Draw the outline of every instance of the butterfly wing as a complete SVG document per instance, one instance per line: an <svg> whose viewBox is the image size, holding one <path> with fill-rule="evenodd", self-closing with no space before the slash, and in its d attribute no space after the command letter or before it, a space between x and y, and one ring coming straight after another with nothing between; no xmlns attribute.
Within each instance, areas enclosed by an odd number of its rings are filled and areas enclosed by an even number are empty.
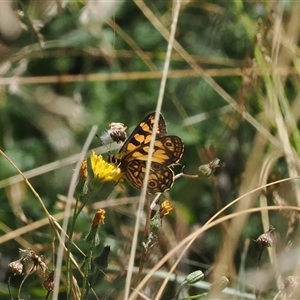
<svg viewBox="0 0 300 300"><path fill-rule="evenodd" d="M170 166L177 163L180 159L184 151L184 146L182 140L177 136L173 136L164 136L159 138L155 140L154 144L154 148L152 156L152 161L166 166ZM131 152L127 155L126 160L138 160L145 161L147 160L150 147L150 143L145 144L140 146L135 151Z"/></svg>
<svg viewBox="0 0 300 300"><path fill-rule="evenodd" d="M129 182L137 189L141 189L144 181L146 169L146 161L147 161L155 118L155 112L154 112L147 115L132 132L121 148L118 154L110 158L111 162L112 162L119 166ZM177 163L180 159L184 150L184 146L181 140L178 136L166 136L167 132L165 122L163 117L160 113L152 157L152 161L150 169L149 180L147 186L147 191L152 194L165 191L171 187L174 181L174 173L169 167Z"/></svg>
<svg viewBox="0 0 300 300"><path fill-rule="evenodd" d="M144 118L135 128L123 145L120 150L119 153L127 153L134 150L139 147L150 142L151 140L152 133L155 120L155 112L153 112L144 117ZM157 128L156 133L156 138L158 138L166 135L167 134L165 121L162 115L160 114Z"/></svg>
<svg viewBox="0 0 300 300"><path fill-rule="evenodd" d="M170 189L173 184L174 180L174 173L169 167L152 161L149 176L149 180L147 186L147 193L153 194L161 192L162 193L167 190ZM142 187L145 176L146 166L146 161L132 160L128 162L127 161L124 171L126 177L129 182L136 188L140 190Z"/></svg>

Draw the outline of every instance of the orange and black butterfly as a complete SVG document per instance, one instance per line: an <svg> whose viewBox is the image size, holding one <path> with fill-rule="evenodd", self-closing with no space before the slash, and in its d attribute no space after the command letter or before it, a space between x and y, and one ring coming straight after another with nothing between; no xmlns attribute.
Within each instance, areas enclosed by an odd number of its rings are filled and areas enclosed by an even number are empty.
<svg viewBox="0 0 300 300"><path fill-rule="evenodd" d="M140 189L142 188L146 170L146 165L154 123L155 116L155 112L152 112L145 117L136 127L124 143L117 154L109 157L109 161L120 167L126 178L135 188ZM149 179L147 186L147 192L152 194L166 191L167 189L171 188L174 181L174 171L170 168L178 163L184 151L184 146L181 139L177 136L173 135L167 135L166 126L163 116L160 113L152 157Z"/></svg>

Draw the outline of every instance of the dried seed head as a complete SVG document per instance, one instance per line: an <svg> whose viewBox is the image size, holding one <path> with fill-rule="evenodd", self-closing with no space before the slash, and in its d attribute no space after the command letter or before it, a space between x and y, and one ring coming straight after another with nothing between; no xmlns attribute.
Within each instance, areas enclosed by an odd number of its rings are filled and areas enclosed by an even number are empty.
<svg viewBox="0 0 300 300"><path fill-rule="evenodd" d="M126 132L127 126L126 126L122 123L110 123L109 125L109 129L108 131L111 137L114 142L120 143L125 141L127 137Z"/></svg>
<svg viewBox="0 0 300 300"><path fill-rule="evenodd" d="M35 268L40 267L40 268L44 274L48 268L44 261L42 256L38 256L32 249L28 248L29 249L19 249L19 252L23 254L21 258L21 261L23 264L30 261L32 262Z"/></svg>
<svg viewBox="0 0 300 300"><path fill-rule="evenodd" d="M216 158L215 159L211 161L211 162L207 164L201 165L200 166L198 169L203 175L207 177L211 177L213 174L216 168L220 167L219 162L220 164L220 159Z"/></svg>
<svg viewBox="0 0 300 300"><path fill-rule="evenodd" d="M259 243L263 246L267 247L271 247L273 244L275 240L275 237L273 233L275 229L271 224L269 230L258 237L257 240L253 240L258 243Z"/></svg>
<svg viewBox="0 0 300 300"><path fill-rule="evenodd" d="M10 263L9 263L8 267L10 272L14 274L12 275L18 275L22 274L23 270L23 263L21 262L22 258L21 259L14 261Z"/></svg>
<svg viewBox="0 0 300 300"><path fill-rule="evenodd" d="M19 252L21 255L21 261L24 265L27 262L32 260L31 257L31 251L33 251L29 248L27 249L23 249L19 248Z"/></svg>
<svg viewBox="0 0 300 300"><path fill-rule="evenodd" d="M43 282L43 286L46 290L50 292L51 291L53 291L54 287L54 270L53 270L49 272L46 278Z"/></svg>
<svg viewBox="0 0 300 300"><path fill-rule="evenodd" d="M288 276L284 281L284 289L287 295L287 299L299 299L300 293L300 277L296 276Z"/></svg>
<svg viewBox="0 0 300 300"><path fill-rule="evenodd" d="M101 140L103 144L110 144L111 142L122 143L126 140L127 137L126 132L127 127L122 123L110 123L109 125L109 129L108 129L101 134L100 139Z"/></svg>

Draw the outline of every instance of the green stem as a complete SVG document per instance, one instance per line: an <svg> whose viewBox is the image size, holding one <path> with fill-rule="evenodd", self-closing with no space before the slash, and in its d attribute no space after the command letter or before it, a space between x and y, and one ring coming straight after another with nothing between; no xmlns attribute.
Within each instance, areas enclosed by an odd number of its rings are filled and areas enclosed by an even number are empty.
<svg viewBox="0 0 300 300"><path fill-rule="evenodd" d="M67 251L66 271L67 273L67 299L71 299L72 281L71 262L72 238L74 233L75 225L77 219L84 206L85 206L87 202L91 196L91 192L85 195L79 195L76 197L76 201L74 210L74 214L72 219L70 228L68 232ZM79 207L80 200L82 200L82 203Z"/></svg>
<svg viewBox="0 0 300 300"><path fill-rule="evenodd" d="M92 259L93 253L95 247L95 243L93 242L90 247L88 252L86 256L84 267L84 273L82 290L81 297L80 299L83 300L87 299L89 288L90 287L89 280L88 280L91 268Z"/></svg>
<svg viewBox="0 0 300 300"><path fill-rule="evenodd" d="M201 294L190 296L189 297L180 299L181 300L194 300L202 298L208 295L208 293L205 293Z"/></svg>

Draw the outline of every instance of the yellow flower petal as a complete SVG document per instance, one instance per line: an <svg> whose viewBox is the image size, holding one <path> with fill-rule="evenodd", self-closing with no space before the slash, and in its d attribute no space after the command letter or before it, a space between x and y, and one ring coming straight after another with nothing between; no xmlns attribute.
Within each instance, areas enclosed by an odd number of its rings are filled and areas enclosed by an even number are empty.
<svg viewBox="0 0 300 300"><path fill-rule="evenodd" d="M120 180L123 176L123 174L119 168L112 164L106 162L101 155L96 155L94 151L92 151L91 154L90 158L91 162L91 166L94 176L94 178L102 182L107 181L114 181L119 182Z"/></svg>
<svg viewBox="0 0 300 300"><path fill-rule="evenodd" d="M161 218L163 218L163 216L165 216L169 214L169 213L173 208L169 201L167 200L166 200L161 204L159 212Z"/></svg>

